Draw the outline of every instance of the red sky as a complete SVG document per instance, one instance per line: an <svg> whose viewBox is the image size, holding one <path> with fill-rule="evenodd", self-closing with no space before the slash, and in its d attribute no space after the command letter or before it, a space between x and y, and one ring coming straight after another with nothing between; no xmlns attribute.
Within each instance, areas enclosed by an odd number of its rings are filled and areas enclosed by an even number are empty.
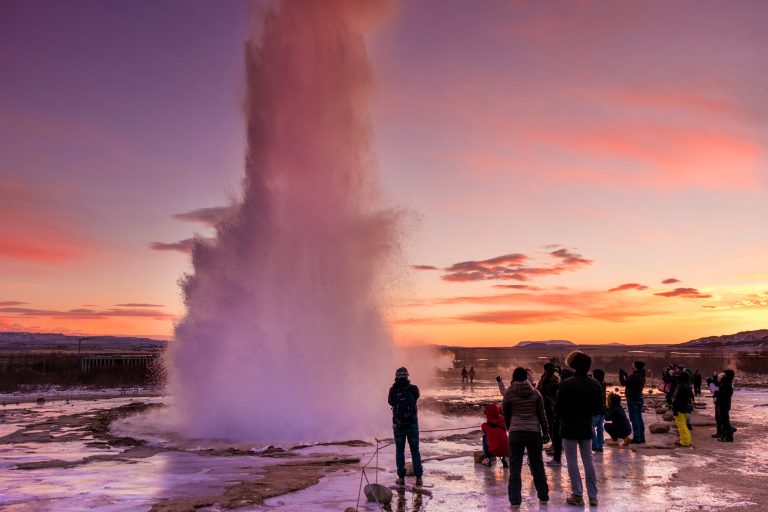
<svg viewBox="0 0 768 512"><path fill-rule="evenodd" d="M379 91L371 106L380 180L389 202L410 212L404 265L414 265L403 286L402 300L391 312L393 334L400 343L511 344L521 340L568 339L579 342L670 342L765 327L768 316L768 32L763 28L768 12L766 2L486 2L481 9L466 1L423 0L400 3L392 19L367 40ZM189 269L188 240L195 234L210 236L220 208L237 195L244 151L242 47L250 31L244 3L195 1L73 2L5 0L0 11L0 329L169 336L183 308L176 280Z"/></svg>

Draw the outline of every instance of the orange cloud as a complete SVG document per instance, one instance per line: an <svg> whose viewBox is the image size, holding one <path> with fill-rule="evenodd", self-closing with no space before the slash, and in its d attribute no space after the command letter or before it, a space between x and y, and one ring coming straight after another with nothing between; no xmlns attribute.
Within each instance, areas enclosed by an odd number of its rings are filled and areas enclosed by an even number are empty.
<svg viewBox="0 0 768 512"><path fill-rule="evenodd" d="M674 284L682 282L679 279L675 278L667 278L662 281L662 284Z"/></svg>

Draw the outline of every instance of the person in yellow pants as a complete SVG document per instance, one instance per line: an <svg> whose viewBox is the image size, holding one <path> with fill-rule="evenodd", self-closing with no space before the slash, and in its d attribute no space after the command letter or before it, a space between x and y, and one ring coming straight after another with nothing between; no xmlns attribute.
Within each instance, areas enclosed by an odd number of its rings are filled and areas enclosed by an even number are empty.
<svg viewBox="0 0 768 512"><path fill-rule="evenodd" d="M679 445L683 447L690 447L692 442L691 434L687 426L687 415L693 411L693 404L694 396L690 381L690 375L686 372L682 372L679 377L679 383L675 391L672 401L672 406L675 422L679 435Z"/></svg>

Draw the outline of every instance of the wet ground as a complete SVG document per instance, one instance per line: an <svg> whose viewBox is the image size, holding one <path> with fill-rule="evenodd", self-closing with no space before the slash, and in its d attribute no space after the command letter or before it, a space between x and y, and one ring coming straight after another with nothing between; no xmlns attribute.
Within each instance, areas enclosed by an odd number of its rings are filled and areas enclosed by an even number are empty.
<svg viewBox="0 0 768 512"><path fill-rule="evenodd" d="M278 450L261 446L184 440L142 432L132 422L133 415L163 402L161 397L128 397L50 400L41 406L30 402L0 407L0 509L13 511L62 510L156 511L213 510L343 511L348 507L370 510L380 509L360 495L361 465L375 455L375 444L327 445ZM647 435L648 445L624 447L610 446L595 457L601 510L673 511L704 510L768 510L766 440L768 432L768 390L738 390L734 402L733 421L738 428L735 444L720 443L710 437L713 427L711 398L701 399L709 407L694 414L694 449L674 448L675 433ZM497 464L489 468L475 463L472 455L479 447L480 408L489 401L500 399L495 383L480 383L472 389L445 387L428 393L421 419L422 430L470 427L466 429L422 434L426 486L424 492L396 491L390 510L416 512L483 510L508 510L507 471ZM551 501L545 506L538 503L526 465L523 469L524 510L565 510L564 499L571 492L566 467L547 467ZM391 446L380 451L365 471L368 479L389 485L394 481L394 450ZM645 414L646 425L659 420L652 409Z"/></svg>

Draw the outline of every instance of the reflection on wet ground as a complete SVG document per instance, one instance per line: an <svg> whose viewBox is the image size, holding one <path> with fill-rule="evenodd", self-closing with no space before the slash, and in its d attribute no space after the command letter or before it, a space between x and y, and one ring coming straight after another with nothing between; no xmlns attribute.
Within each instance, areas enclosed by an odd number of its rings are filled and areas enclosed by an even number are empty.
<svg viewBox="0 0 768 512"><path fill-rule="evenodd" d="M31 441L5 442L0 438L0 507L4 510L148 510L159 501L219 495L239 482L262 479L265 468L296 461L321 461L333 457L353 457L367 460L375 448L356 446L312 446L258 457L253 451L264 447L239 446L226 452L231 443L179 442L171 437L152 438L141 433L129 420L121 422L111 435L149 439L136 447L110 446L103 438L74 426L64 426L54 431L37 425L52 419L79 414L94 418L99 410L126 406L131 398L106 399L11 406L0 409L0 437L23 430ZM768 391L738 390L732 416L739 431L731 446L711 440L711 398L703 397L710 407L694 415L694 449L671 448L675 440L674 427L671 434L648 434L649 445L641 447L608 446L595 457L601 510L674 511L703 510L759 510L766 498L764 480L768 473L765 443L768 433L768 402ZM479 448L479 436L474 428L465 431L424 434L422 445L427 495L406 491L395 492L390 510L401 512L508 510L507 471L497 464L490 468L475 464L471 454ZM345 463L324 474L319 483L293 493L267 499L263 505L243 503L242 510L316 511L341 511L356 504L361 478L358 464ZM547 467L551 501L545 506L538 503L527 466L523 467L524 510L565 510L564 499L571 492L566 467ZM500 398L494 385L486 384L467 390L445 388L431 394L437 400L465 401L479 406ZM448 417L424 410L421 429L480 425L481 416ZM394 450L390 447L379 453L378 472L371 466L366 476L389 486L394 480ZM77 462L97 455L109 456L70 467L46 467L49 461ZM41 463L32 470L15 469L19 464ZM360 510L377 510L376 504L361 503ZM646 424L658 420L652 411L646 414ZM50 432L55 437L41 442L40 437ZM59 441L56 436L66 436L67 442ZM161 402L160 397L143 401Z"/></svg>

